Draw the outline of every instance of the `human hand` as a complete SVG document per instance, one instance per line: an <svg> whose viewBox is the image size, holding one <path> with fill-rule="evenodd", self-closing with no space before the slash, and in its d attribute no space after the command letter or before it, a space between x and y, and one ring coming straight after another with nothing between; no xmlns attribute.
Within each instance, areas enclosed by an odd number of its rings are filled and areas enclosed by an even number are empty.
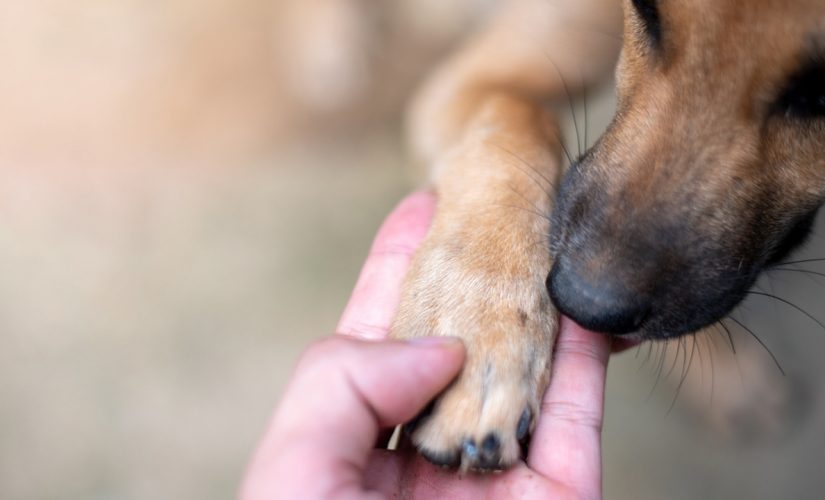
<svg viewBox="0 0 825 500"><path fill-rule="evenodd" d="M588 332L562 317L550 385L545 396L527 460L501 473L462 475L433 466L410 449L395 451L374 448L380 432L413 418L459 371L464 352L460 342L447 340L412 343L385 341L399 299L401 283L415 249L425 236L436 200L428 193L417 193L404 200L385 222L375 242L334 337L315 344L302 357L246 476L241 496L243 500L298 498L379 498L395 496L410 498L550 498L601 499L601 432L606 369L611 347L608 337Z"/></svg>

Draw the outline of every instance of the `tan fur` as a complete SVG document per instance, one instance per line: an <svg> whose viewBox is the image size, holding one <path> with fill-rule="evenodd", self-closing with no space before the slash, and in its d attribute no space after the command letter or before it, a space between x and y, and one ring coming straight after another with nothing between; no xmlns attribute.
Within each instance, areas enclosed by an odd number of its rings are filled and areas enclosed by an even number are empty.
<svg viewBox="0 0 825 500"><path fill-rule="evenodd" d="M631 12L631 0L511 0L504 2L490 23L442 66L422 88L408 115L414 154L429 170L440 203L431 231L414 260L392 334L396 338L446 334L464 339L468 352L467 364L458 379L436 402L432 413L413 430L412 441L426 454L449 458L457 450L465 467L479 464L461 448L468 440L477 445L493 432L501 442L501 456L492 467L507 467L519 458L516 429L526 408L534 418L548 381L557 317L543 282L552 264L546 244L550 212L561 167L562 149L555 118L545 103L561 99L605 75L615 65L622 25L621 6ZM618 68L619 109L616 121L595 150L591 176L598 176L607 193L621 193L619 205L606 207L604 218L619 227L630 217L680 217L679 207L690 203L704 208L702 230L709 238L731 233L753 206L755 196L771 191L787 205L775 205L786 213L821 198L825 189L824 144L783 126L763 127L766 104L798 61L803 42L798 33L813 30L825 13L821 0L688 0L661 3L666 33L663 56L654 63L645 46L643 28L636 16L624 15L624 46ZM718 369L732 374L735 361L729 356ZM783 166L766 172L765 163ZM603 266L597 257L587 265Z"/></svg>
<svg viewBox="0 0 825 500"><path fill-rule="evenodd" d="M605 74L616 54L616 39L586 32L576 26L599 26L606 31L620 17L614 1L588 0L571 8L570 3L541 0L516 0L505 5L490 26L454 57L425 86L411 112L412 142L420 159L433 166L432 180L440 202L432 229L413 262L392 335L398 338L431 335L452 335L464 339L469 357L460 378L437 402L432 414L412 433L415 446L439 456L461 447L468 438L478 445L493 432L502 441L499 467L510 465L520 457L515 431L526 408L535 417L548 381L557 318L543 282L551 266L546 245L552 196L560 175L561 153L559 133L552 114L542 102L565 95L564 81L581 85Z"/></svg>

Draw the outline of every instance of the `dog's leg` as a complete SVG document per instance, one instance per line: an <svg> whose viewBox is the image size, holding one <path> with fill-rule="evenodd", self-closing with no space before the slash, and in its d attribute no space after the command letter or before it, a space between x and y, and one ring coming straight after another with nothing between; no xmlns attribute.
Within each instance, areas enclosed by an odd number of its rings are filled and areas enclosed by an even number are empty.
<svg viewBox="0 0 825 500"><path fill-rule="evenodd" d="M457 382L437 401L430 416L419 422L412 435L413 443L434 463L453 464L463 457L467 466L496 468L519 459L519 441L532 427L546 383L556 318L543 283L551 265L545 241L549 226L546 219L559 164L555 129L545 111L530 101L504 93L490 94L480 101L479 114L470 123L463 142L441 160L436 184L440 205L429 234L413 263L392 334L402 338L426 335L451 335L463 338L469 357Z"/></svg>
<svg viewBox="0 0 825 500"><path fill-rule="evenodd" d="M615 54L616 39L603 33L618 26L618 5L606 0L579 1L571 12L569 2L518 0L508 5L490 28L443 68L425 88L412 113L413 142L424 161L434 166L432 178L440 203L428 237L414 259L392 334L398 338L447 334L463 338L469 356L460 377L411 428L413 442L432 462L475 468L502 468L514 463L520 456L519 442L533 429L547 382L557 319L544 284L551 265L547 244L552 197L560 171L561 145L553 114L542 104L544 100L565 95L564 85L577 85L609 68ZM607 15L612 16L613 28L603 26Z"/></svg>

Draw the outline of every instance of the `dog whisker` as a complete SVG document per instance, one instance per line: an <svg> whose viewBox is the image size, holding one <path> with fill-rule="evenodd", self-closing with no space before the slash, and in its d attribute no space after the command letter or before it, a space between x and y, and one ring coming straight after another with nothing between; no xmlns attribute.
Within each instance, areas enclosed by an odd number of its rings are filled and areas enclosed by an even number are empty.
<svg viewBox="0 0 825 500"><path fill-rule="evenodd" d="M729 328L722 320L716 322L723 328L727 335L731 348L733 356L734 361L735 361L741 385L744 386L744 378L742 374L741 367L739 363L738 357L736 356L737 352L734 344L733 337Z"/></svg>
<svg viewBox="0 0 825 500"><path fill-rule="evenodd" d="M703 388L705 380L704 369L704 358L701 351L701 345L697 350L698 360L699 358L700 374L700 387ZM702 331L693 333L694 342L696 342L698 336L702 335ZM707 340L706 336L702 336L706 339Z"/></svg>
<svg viewBox="0 0 825 500"><path fill-rule="evenodd" d="M785 304L795 309L800 312L813 321L818 325L825 331L825 324L807 311L799 306L790 301L778 296L762 292L752 291L752 290L747 292L748 294L753 295L761 296L773 299Z"/></svg>
<svg viewBox="0 0 825 500"><path fill-rule="evenodd" d="M549 187L544 187L541 183L525 170L513 164L511 164L512 167L520 171L534 183L541 189L550 199L552 196L552 192L553 186L551 183Z"/></svg>
<svg viewBox="0 0 825 500"><path fill-rule="evenodd" d="M562 150L567 161L567 166L572 165L574 161L569 149L566 144L563 137L557 137L558 143Z"/></svg>
<svg viewBox="0 0 825 500"><path fill-rule="evenodd" d="M666 413L666 416L670 414L674 407L688 374L694 358L694 354L697 347L697 342L695 336L696 335L692 335L693 344L692 345L690 356L687 363L687 367L683 371L681 378L678 385L676 389L676 393Z"/></svg>
<svg viewBox="0 0 825 500"><path fill-rule="evenodd" d="M658 361L656 372L656 378L654 383L646 399L649 400L653 395L661 379L665 361L669 345L668 341L663 341L660 359Z"/></svg>
<svg viewBox="0 0 825 500"><path fill-rule="evenodd" d="M708 362L710 366L711 376L710 384L711 386L709 402L712 406L714 393L715 383L715 371L713 353L713 348L714 344L712 344L709 335L705 337L708 344L708 352L709 358Z"/></svg>
<svg viewBox="0 0 825 500"><path fill-rule="evenodd" d="M721 326L724 330L728 339L731 350L734 355L736 354L736 350L732 335L729 328L728 328L721 320L716 322L716 326L717 325Z"/></svg>
<svg viewBox="0 0 825 500"><path fill-rule="evenodd" d="M494 205L500 208L508 208L525 211L529 213L537 216L547 220L551 220L547 216L542 214L539 212L528 207L523 207L515 205L499 204Z"/></svg>
<svg viewBox="0 0 825 500"><path fill-rule="evenodd" d="M541 214L542 218L550 221L550 216L547 214L548 210L543 210L533 202L526 197L523 193L515 188L512 183L508 183L507 186L511 191L527 203L537 214Z"/></svg>
<svg viewBox="0 0 825 500"><path fill-rule="evenodd" d="M789 265L809 263L825 262L825 258L813 258L809 259L804 259L800 260L790 261L779 262L778 265Z"/></svg>
<svg viewBox="0 0 825 500"><path fill-rule="evenodd" d="M573 102L572 94L569 89L569 87L563 73L545 49L544 54L547 60L553 67L561 82L566 98L573 124L576 136L576 143L578 151L578 155L581 156L582 152L581 139L577 116ZM571 164L573 163L568 153L568 158Z"/></svg>
<svg viewBox="0 0 825 500"><path fill-rule="evenodd" d="M800 269L782 268L777 267L769 269L771 271L794 272L801 273L823 277L825 277L825 273L814 271L804 269Z"/></svg>
<svg viewBox="0 0 825 500"><path fill-rule="evenodd" d="M531 179L549 195L552 195L555 188L554 182L543 173L534 165L526 160L522 157L509 149L499 144L495 144L495 146L504 152L510 155L532 171L548 184L546 187L541 185L537 180L525 172Z"/></svg>
<svg viewBox="0 0 825 500"><path fill-rule="evenodd" d="M637 369L637 373L643 369L646 366L650 359L653 349L653 342L651 341L647 341L649 342L646 342L648 348L647 351L646 355L644 359ZM640 342L639 347L640 350L642 345L642 344Z"/></svg>
<svg viewBox="0 0 825 500"><path fill-rule="evenodd" d="M664 377L666 379L670 377L676 366L679 360L682 348L683 342L683 338L681 337L677 339L676 353L674 357L673 362ZM685 355L686 357L686 352Z"/></svg>
<svg viewBox="0 0 825 500"><path fill-rule="evenodd" d="M549 222L551 221L551 217L548 215L547 211L543 211L540 207L536 206L535 203L531 202L526 196L515 188L511 183L506 186L516 195L527 203L530 207L522 207L515 205L500 205L498 206L520 209L528 211L533 214Z"/></svg>
<svg viewBox="0 0 825 500"><path fill-rule="evenodd" d="M783 376L787 373L785 371L774 354L760 338L749 328L743 323L739 320L733 317L734 316L729 316L729 319L733 321L754 338L763 348L770 356L780 372Z"/></svg>

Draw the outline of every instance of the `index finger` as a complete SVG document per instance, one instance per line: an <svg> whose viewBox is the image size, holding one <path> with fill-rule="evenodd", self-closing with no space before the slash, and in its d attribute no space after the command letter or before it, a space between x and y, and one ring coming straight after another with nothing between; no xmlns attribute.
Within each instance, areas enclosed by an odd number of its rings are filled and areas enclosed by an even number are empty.
<svg viewBox="0 0 825 500"><path fill-rule="evenodd" d="M336 333L367 339L381 339L387 336L400 299L400 289L414 253L426 235L435 209L436 199L432 192L415 192L402 200L384 222L376 237L347 306L339 322Z"/></svg>
<svg viewBox="0 0 825 500"><path fill-rule="evenodd" d="M562 317L553 366L551 382L543 401L537 428L532 441L528 462L531 468L542 474L583 494L582 498L601 498L601 434L604 411L604 392L608 361L611 350L611 342L608 336L585 330L566 317Z"/></svg>

